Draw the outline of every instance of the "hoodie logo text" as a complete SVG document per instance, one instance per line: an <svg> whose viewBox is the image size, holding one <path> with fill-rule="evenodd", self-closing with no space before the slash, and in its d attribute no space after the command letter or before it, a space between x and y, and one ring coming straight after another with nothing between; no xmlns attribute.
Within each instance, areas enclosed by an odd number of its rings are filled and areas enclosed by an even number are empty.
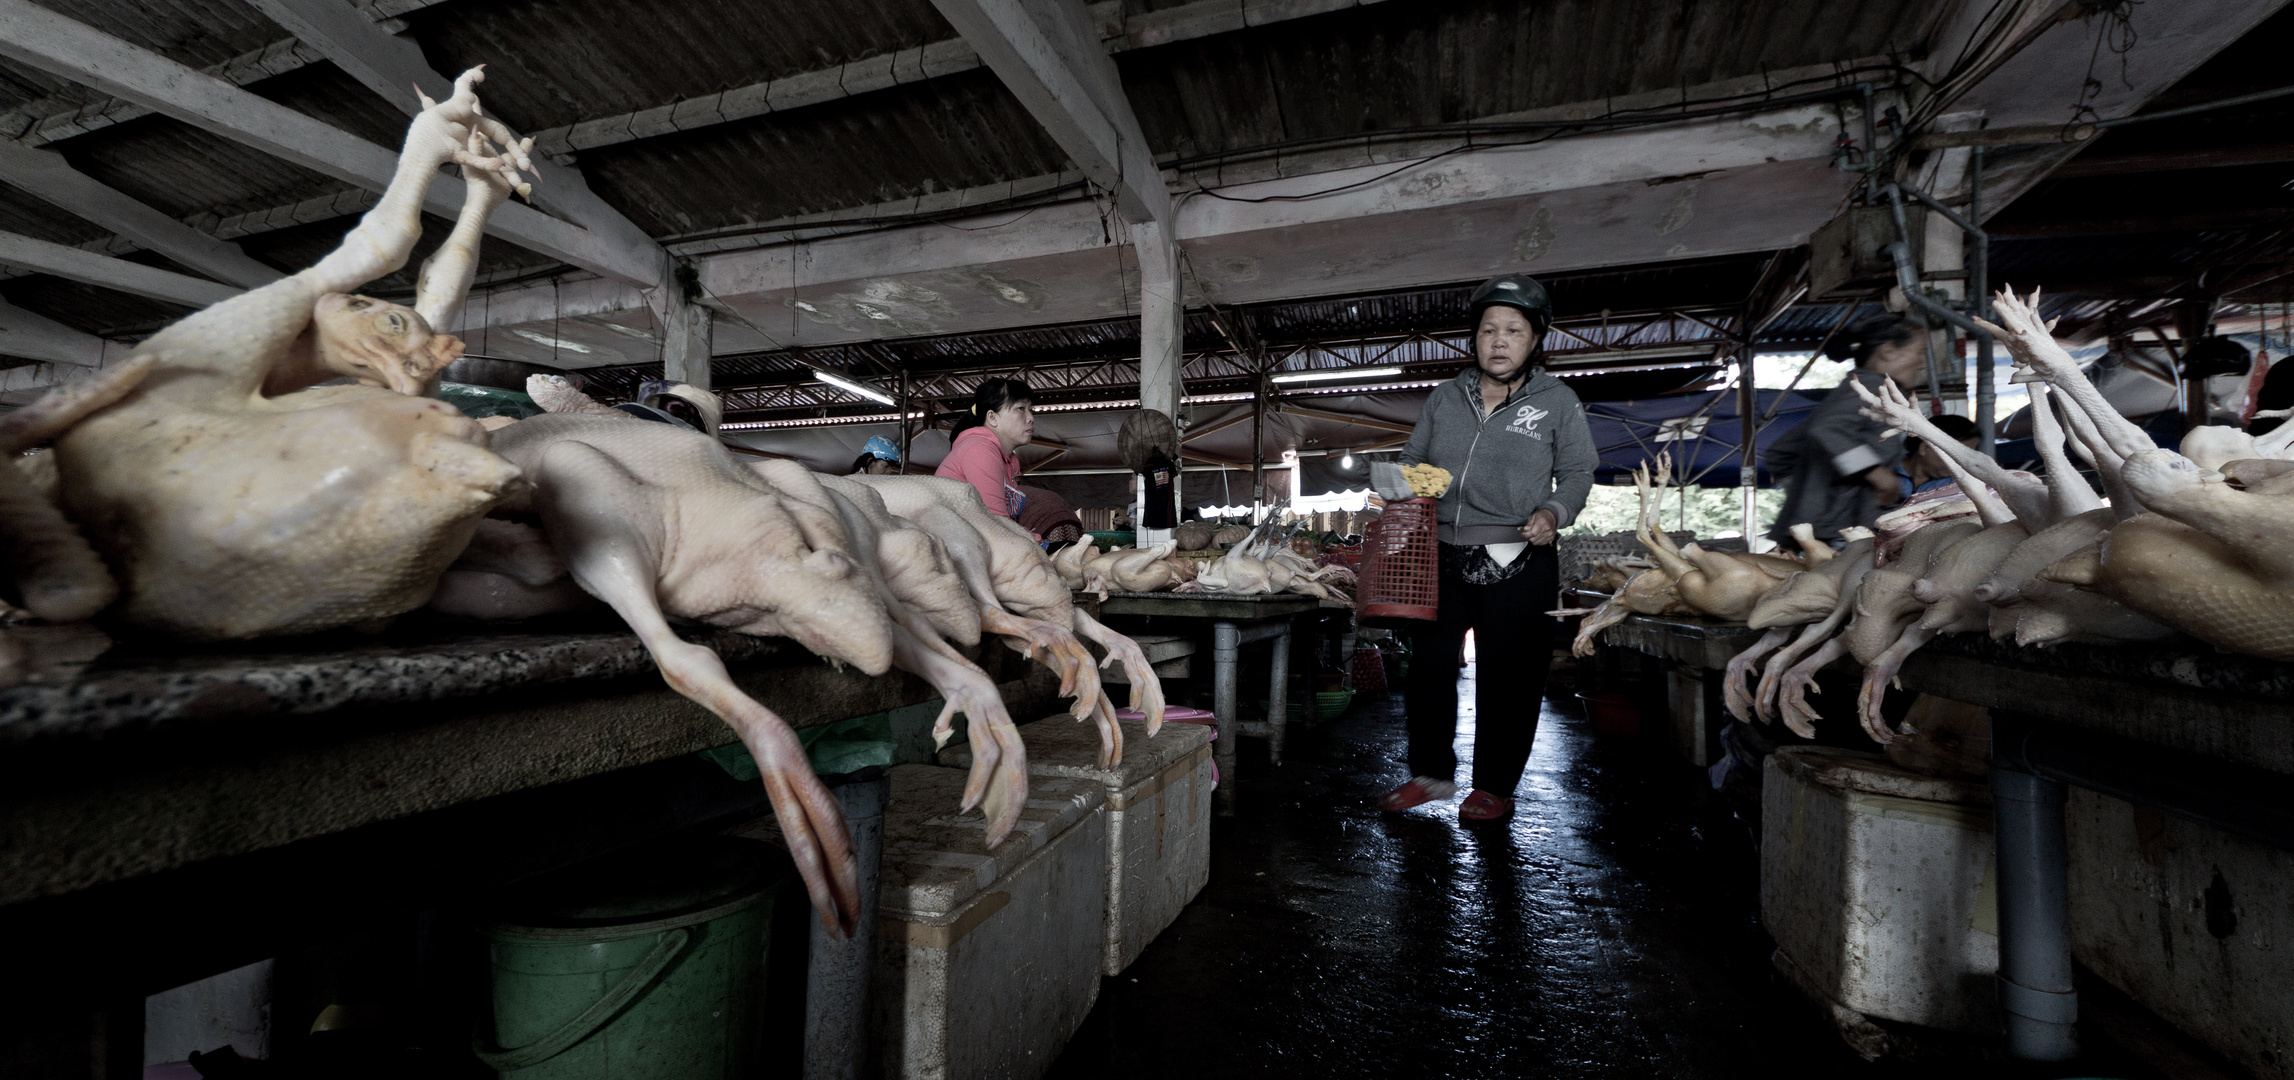
<svg viewBox="0 0 2294 1080"><path fill-rule="evenodd" d="M1516 410L1513 418L1506 427L1507 431L1528 436L1542 441L1544 435L1537 431L1537 423L1550 414L1548 410L1541 409L1532 404L1525 403Z"/></svg>

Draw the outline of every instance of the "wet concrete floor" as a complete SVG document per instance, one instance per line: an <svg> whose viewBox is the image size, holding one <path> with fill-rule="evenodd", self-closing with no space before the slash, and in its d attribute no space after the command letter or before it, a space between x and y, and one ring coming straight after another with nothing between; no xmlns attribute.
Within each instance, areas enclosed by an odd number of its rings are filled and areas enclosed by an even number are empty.
<svg viewBox="0 0 2294 1080"><path fill-rule="evenodd" d="M1712 796L1702 773L1645 739L1596 738L1560 685L1545 712L1512 823L1467 831L1447 803L1389 816L1375 810L1376 796L1405 777L1400 699L1362 703L1335 723L1293 734L1286 764L1270 768L1259 740L1244 740L1240 816L1215 822L1212 877L1205 891L1123 976L1107 980L1096 1009L1051 1072L1054 1077L1465 1077L2156 1076L2102 1048L2078 1066L2023 1067L1979 1061L1863 1062L1768 965L1773 944L1757 922L1757 862L1751 833ZM1471 687L1461 689L1460 756L1471 753Z"/></svg>

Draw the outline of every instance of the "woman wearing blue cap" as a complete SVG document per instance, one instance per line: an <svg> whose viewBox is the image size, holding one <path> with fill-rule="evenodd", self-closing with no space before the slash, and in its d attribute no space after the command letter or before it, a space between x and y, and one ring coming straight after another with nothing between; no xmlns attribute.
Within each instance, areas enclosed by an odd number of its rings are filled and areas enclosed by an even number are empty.
<svg viewBox="0 0 2294 1080"><path fill-rule="evenodd" d="M883 436L870 437L864 445L862 454L856 459L851 472L856 475L865 474L870 475L899 474L902 470L902 457L898 447L890 438Z"/></svg>

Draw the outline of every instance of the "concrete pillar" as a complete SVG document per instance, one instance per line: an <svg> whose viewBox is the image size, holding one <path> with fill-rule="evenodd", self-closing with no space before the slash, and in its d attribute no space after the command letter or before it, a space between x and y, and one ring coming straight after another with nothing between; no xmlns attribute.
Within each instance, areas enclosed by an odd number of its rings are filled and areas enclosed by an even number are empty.
<svg viewBox="0 0 2294 1080"><path fill-rule="evenodd" d="M1161 411L1177 421L1183 388L1181 377L1184 309L1176 243L1159 223L1147 222L1130 226L1141 274L1141 407Z"/></svg>
<svg viewBox="0 0 2294 1080"><path fill-rule="evenodd" d="M666 379L684 382L702 389L712 389L710 362L712 354L713 314L709 309L679 296L672 296L665 324L664 365Z"/></svg>
<svg viewBox="0 0 2294 1080"><path fill-rule="evenodd" d="M847 824L858 863L862 907L855 933L849 937L833 937L814 919L811 928L803 1075L806 1080L853 1080L868 1073L872 1057L870 993L876 970L875 935L883 842L883 817L891 786L880 770L870 769L831 787Z"/></svg>

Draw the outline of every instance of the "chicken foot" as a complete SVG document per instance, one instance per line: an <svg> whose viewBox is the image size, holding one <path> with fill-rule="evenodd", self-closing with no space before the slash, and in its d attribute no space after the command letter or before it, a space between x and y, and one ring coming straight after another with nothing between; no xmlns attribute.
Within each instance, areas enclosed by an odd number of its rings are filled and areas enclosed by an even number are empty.
<svg viewBox="0 0 2294 1080"><path fill-rule="evenodd" d="M967 737L973 760L959 808L964 811L981 808L985 819L987 847L993 848L1007 837L1025 806L1027 791L1025 746L995 686L982 670L934 636L915 632L896 618L893 625L894 657L899 667L922 677L940 693L945 703L932 728L936 747L944 746L953 733L952 720L960 712L967 717Z"/></svg>
<svg viewBox="0 0 2294 1080"><path fill-rule="evenodd" d="M1100 644L1109 653L1103 664L1120 662L1131 685L1129 707L1144 711L1147 734L1151 737L1159 732L1167 707L1158 676L1138 645L1128 637L1113 631L1078 608L1073 614L1078 633Z"/></svg>
<svg viewBox="0 0 2294 1080"><path fill-rule="evenodd" d="M1723 687L1725 707L1730 714L1740 721L1750 722L1753 699L1746 687L1746 678L1760 659L1788 643L1793 634L1792 627L1777 627L1770 630L1754 644L1732 658L1724 671Z"/></svg>
<svg viewBox="0 0 2294 1080"><path fill-rule="evenodd" d="M2051 334L2055 322L2039 317L2040 291L2035 289L2027 300L2016 297L2011 289L2002 288L1994 302L1995 323L1977 317L1976 322L2007 347L2012 356L2064 392L2072 404L2092 421L2104 445L2121 458L2156 447L2150 437L2108 403Z"/></svg>
<svg viewBox="0 0 2294 1080"><path fill-rule="evenodd" d="M1862 411L1866 416L1913 434L1938 450L1987 525L2005 520L2005 511L2024 521L2054 521L2047 487L2031 477L2010 472L1989 456L1966 446L1938 429L1899 388L1884 379L1878 393L1853 380L1847 383L1865 403Z"/></svg>
<svg viewBox="0 0 2294 1080"><path fill-rule="evenodd" d="M1936 631L1921 624L1915 623L1905 628L1897 640L1866 666L1859 696L1859 719L1866 733L1875 741L1885 746L1896 736L1887 726L1881 712L1882 703L1887 686L1896 680L1906 659L1935 636Z"/></svg>
<svg viewBox="0 0 2294 1080"><path fill-rule="evenodd" d="M1762 679L1755 693L1755 713L1765 720L1775 720L1784 676L1801 657L1828 640L1836 640L1837 629L1850 617L1863 577L1872 571L1872 559L1862 554L1845 572L1840 582L1840 594L1832 611L1824 620L1811 625L1789 645L1780 650L1764 669Z"/></svg>
<svg viewBox="0 0 2294 1080"><path fill-rule="evenodd" d="M1088 718L1095 706L1101 688L1095 660L1071 630L1038 620L1017 616L991 605L982 605L981 616L983 631L1005 638L1009 647L1035 661L1043 663L1061 675L1060 696L1074 698L1071 714L1078 719Z"/></svg>
<svg viewBox="0 0 2294 1080"><path fill-rule="evenodd" d="M1782 719L1790 730L1805 738L1816 738L1815 722L1819 717L1815 709L1806 702L1805 693L1822 691L1815 683L1816 675L1831 662L1849 654L1847 642L1835 636L1822 647L1784 673L1778 684L1778 706Z"/></svg>

